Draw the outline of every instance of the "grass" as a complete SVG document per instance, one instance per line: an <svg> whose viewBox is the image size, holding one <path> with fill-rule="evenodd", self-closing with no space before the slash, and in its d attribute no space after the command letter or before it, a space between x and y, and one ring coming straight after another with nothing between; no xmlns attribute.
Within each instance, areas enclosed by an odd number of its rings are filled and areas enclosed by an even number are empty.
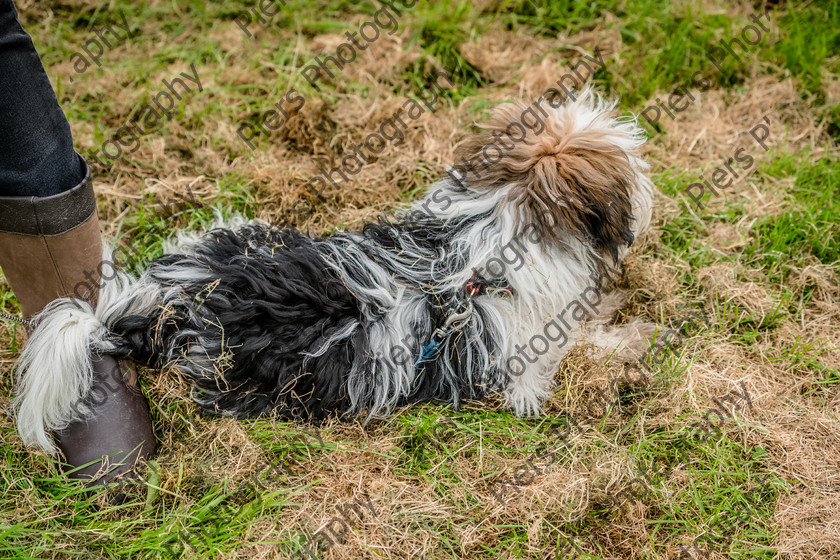
<svg viewBox="0 0 840 560"><path fill-rule="evenodd" d="M840 172L837 159L820 158L814 161L802 163L788 160L780 163L774 170L778 175L793 176L794 182L789 192L791 203L788 209L779 214L767 217L757 222L755 240L748 248L745 255L754 266L778 269L802 264L803 260L815 258L823 264L830 265L840 262L840 228L835 218L840 212Z"/></svg>
<svg viewBox="0 0 840 560"><path fill-rule="evenodd" d="M680 86L709 81L688 109L651 126L646 153L657 192L654 226L627 260L622 288L629 300L619 319L637 317L663 324L694 310L710 318L709 328L683 330L684 342L655 366L649 385L621 387L617 403L579 434L565 419L623 371L620 363L598 363L576 350L559 367L556 390L541 418L516 418L493 399L453 410L435 403L399 408L392 417L369 424L331 422L317 428L323 446L301 433L316 428L270 419L236 420L202 417L189 399L189 387L174 375L143 374L160 448L154 464L123 506L111 506L62 477L54 460L23 448L11 415L12 367L24 339L19 324L0 322L0 517L0 558L239 558L292 556L337 514L335 507L369 495L377 514L352 521L340 543L318 553L321 558L557 558L626 559L674 559L719 520L733 519L711 550L712 558L827 558L840 556L833 474L840 465L835 455L840 302L840 172L838 167L840 7L831 2L773 3L765 37L738 61L729 56L716 68L709 49L740 34L758 8L749 3L634 0L524 0L418 2L402 14L395 35L383 34L365 55L313 88L300 72L318 56L330 53L383 6L376 1L291 0L265 23L250 22L248 38L234 22L249 2L80 1L18 2L24 27L32 34L82 153L90 155L164 89L163 82L196 65L203 88L192 92L129 153L96 177L99 211L105 233L131 251L137 270L161 253L169 232L208 226L217 214L290 220L314 234L358 227L362 220L415 198L451 164L454 143L496 103L516 97L532 101L585 53L603 52L605 67L594 76L595 87L619 98L619 112L637 114ZM366 169L339 188L330 188L312 216L296 218L291 205L312 198L302 185L323 166L332 166L404 102L430 85L428 75L446 66L455 69L457 86L441 94L436 108L415 123L402 146L388 145ZM700 211L682 193L688 183L720 166L764 115L775 118L770 151L753 150L757 168L751 177ZM720 436L701 442L689 429L720 397L744 382L755 408L739 410L724 422ZM76 73L70 60L104 23L120 21L121 13L136 34L104 51L100 65ZM235 133L242 123L255 125L293 88L307 100L286 126L255 138L253 151ZM666 469L650 490L612 508L604 506L643 472ZM21 311L8 285L0 280L0 311L15 315ZM501 504L493 495L501 479L510 481ZM199 203L183 204L188 187ZM557 439L569 427L568 447Z"/></svg>

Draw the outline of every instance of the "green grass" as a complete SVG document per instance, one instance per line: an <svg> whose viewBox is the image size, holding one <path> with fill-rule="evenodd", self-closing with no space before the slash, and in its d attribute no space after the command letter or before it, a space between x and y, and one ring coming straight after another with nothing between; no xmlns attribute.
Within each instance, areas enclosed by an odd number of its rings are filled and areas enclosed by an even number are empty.
<svg viewBox="0 0 840 560"><path fill-rule="evenodd" d="M733 525L731 543L714 549L733 558L772 560L783 555L772 504L795 483L774 475L773 449L740 436L741 416L726 422L723 436L704 443L685 437L694 416L682 413L669 424L658 421L668 397L692 380L692 367L714 344L729 344L761 364L772 363L802 382L799 396L824 405L835 402L840 373L824 363L837 349L825 340L795 339L765 352L760 343L783 335L817 294L818 285L791 286L792 275L815 263L835 270L840 258L840 164L835 150L764 153L752 181L761 189L788 183L781 205L749 226L746 244L725 252L709 241L716 227L741 224L749 209L746 187L698 212L681 193L687 183L720 162L706 161L697 169L653 169L653 179L661 193L679 206L655 224L661 244L643 255L673 275L679 307L699 308L712 317L712 327L687 333L687 343L659 364L651 387L628 389L603 421L565 450L552 434L561 418L528 419L473 403L455 411L435 403L401 408L390 418L366 428L326 425L322 449L294 440L302 426L264 418L241 423L244 439L270 463L288 463L290 472L267 476L263 464L229 474L220 450L243 445L241 438L212 432L220 421L197 416L187 394L162 393L152 411L156 429L180 454L164 454L148 484L140 484L126 505L106 508L58 473L56 462L22 448L9 415L0 426L0 558L163 558L187 534L183 558L251 557L245 546L264 543L282 558L297 551L319 521L307 513L294 523L278 522L287 511L313 511L317 504L308 491L329 489L335 478L361 480L369 469L430 493L433 508L398 507L396 515L379 520L411 534L432 536L411 542L416 549L433 541L432 559L509 558L554 557L568 536L587 550L586 558L665 558L668 550L689 545L708 525L740 505L748 504L750 515ZM274 176L251 177L248 166L282 143L296 154L324 158L340 155L330 141L346 131L326 115L312 134L321 144L277 133L258 138L256 151L217 132L220 126L253 123L291 88L331 107L353 96L374 104L367 86L342 74L316 91L298 73L316 56L309 40L321 34L354 31L382 6L374 1L290 0L244 48L234 48L226 33L240 33L233 20L251 2L186 0L173 3L115 1L78 7L55 2L49 22L28 24L47 69L63 65L92 35L92 28L121 10L140 33L128 41L142 53L124 57L118 47L104 53L101 68L54 81L70 122L91 134L90 145L98 146L162 88L159 76L171 76L195 63L208 87L185 98L175 114L140 142L166 141L165 154L177 154L180 170L163 169L157 161L133 155L102 175L111 187L127 176L142 187L140 199L100 200L100 215L114 217L119 241L135 255L136 271L161 254L169 231L207 227L215 218L214 210L252 217L278 203ZM836 87L840 46L840 6L816 1L800 10L786 5L772 8L771 32L743 61L725 60L721 72L708 60L709 47L737 35L749 21L722 2L715 9L701 2L501 0L482 11L469 1L444 0L418 3L400 19L400 35L406 48L418 47L427 58L397 67L383 80L399 99L413 95L428 85L427 74L436 65L457 68L457 85L439 102L459 106L477 119L500 98L487 76L464 56L463 44L489 32L509 32L548 40L565 52L572 34L600 29L617 33L623 48L605 57L606 67L595 76L596 86L619 97L621 110L636 111L698 75L735 97L756 71L795 79L801 96L835 139L840 138L840 106L828 106L830 86ZM637 471L670 464L679 477L659 480L653 492L632 500L628 507L641 507L648 540L636 543L629 513L593 506L570 522L561 506L520 511L515 502L501 508L489 489L535 452L559 448L554 463L505 497L524 496L582 456L591 467L604 458L619 456ZM164 217L141 180L170 173L211 177L218 190L213 199ZM761 287L777 302L767 314L748 309L725 292L709 294L697 271L716 266L743 267L737 282L760 278ZM403 203L413 199L440 173L438 162L416 162L396 197ZM9 367L20 351L22 328L11 324L4 333L2 393L9 396L15 383ZM659 296L646 286L632 287L633 305L656 307ZM235 163L220 173L200 153L205 148ZM10 290L1 290L0 310L17 315L20 309ZM771 491L756 499L756 479L769 475ZM95 78L110 82L100 89L80 90L76 85ZM256 494L242 489L253 476L266 488ZM558 389L557 403L572 390L564 381ZM377 558L384 554L372 547L363 552ZM591 486L606 493L606 479ZM423 501L410 494L388 498ZM324 223L327 232L347 224ZM662 128L650 126L654 143ZM621 490L622 478L609 491Z"/></svg>
<svg viewBox="0 0 840 560"><path fill-rule="evenodd" d="M784 212L761 219L755 226L755 237L744 254L753 266L766 267L781 271L814 258L823 264L830 265L840 262L840 226L836 218L840 210L840 161L832 158L822 158L812 162L803 162L790 159L780 161L767 173L774 173L780 176L793 177L794 183L788 192L791 202Z"/></svg>
<svg viewBox="0 0 840 560"><path fill-rule="evenodd" d="M771 62L786 70L802 81L803 89L809 93L816 94L820 103L824 98L824 87L825 78L831 76L836 77L840 68L840 6L834 2L815 2L811 10L786 10L777 24L786 31L784 39L777 44L767 56Z"/></svg>
<svg viewBox="0 0 840 560"><path fill-rule="evenodd" d="M687 453L690 461L677 467L690 484L670 491L666 505L653 504L654 511L647 519L655 530L657 540L666 539L674 544L689 546L717 520L743 510L747 515L739 518L726 544L720 543L712 548L742 558L776 558L772 544L775 533L772 520L773 512L766 504L775 500L775 491L767 493L754 492L756 485L754 479L759 475L766 475L762 465L766 451L760 448L748 449L724 437L711 444L693 445ZM662 446L653 445L643 451L643 456L657 458L669 455L670 447L666 441ZM715 537L721 533L711 530ZM776 484L785 484L776 480Z"/></svg>

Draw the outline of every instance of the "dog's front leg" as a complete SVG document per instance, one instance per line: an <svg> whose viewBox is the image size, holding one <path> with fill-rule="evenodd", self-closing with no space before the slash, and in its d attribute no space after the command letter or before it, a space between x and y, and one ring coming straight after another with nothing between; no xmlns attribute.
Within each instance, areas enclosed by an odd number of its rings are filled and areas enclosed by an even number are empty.
<svg viewBox="0 0 840 560"><path fill-rule="evenodd" d="M507 406L512 407L518 416L538 416L544 402L550 395L554 386L554 377L560 362L579 336L578 332L563 333L563 337L552 337L548 329L534 329L529 335L515 337L517 342L511 343L505 363L507 364L507 386L504 392Z"/></svg>

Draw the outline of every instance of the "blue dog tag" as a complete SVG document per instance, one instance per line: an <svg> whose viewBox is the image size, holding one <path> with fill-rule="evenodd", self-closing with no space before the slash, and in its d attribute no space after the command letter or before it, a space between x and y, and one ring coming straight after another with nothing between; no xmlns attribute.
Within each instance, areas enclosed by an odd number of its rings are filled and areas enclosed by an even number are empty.
<svg viewBox="0 0 840 560"><path fill-rule="evenodd" d="M421 354L416 363L419 364L427 360L436 353L439 346L440 342L436 340L433 340L428 343L424 345Z"/></svg>

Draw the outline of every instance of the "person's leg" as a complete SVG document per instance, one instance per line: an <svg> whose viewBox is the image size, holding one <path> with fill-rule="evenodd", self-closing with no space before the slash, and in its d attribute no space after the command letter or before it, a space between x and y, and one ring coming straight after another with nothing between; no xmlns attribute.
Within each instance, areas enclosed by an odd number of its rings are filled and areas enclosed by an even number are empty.
<svg viewBox="0 0 840 560"><path fill-rule="evenodd" d="M29 36L20 27L12 0L0 0L0 266L27 319L34 316L57 297L76 297L95 307L103 277L114 278L113 264L104 262L93 188L86 163L74 150L70 130ZM18 406L23 394L37 397L22 400L34 406L19 406L18 429L25 441L55 452L52 441L28 441L26 436L43 416L53 420L57 446L70 466L75 467L94 462L72 476L105 483L132 470L137 460L153 455L155 446L148 405L138 385L135 369L109 356L92 356L91 402L84 402L92 412L86 417L56 405L65 389L62 373L40 368L28 371L18 386ZM57 338L47 342L57 352L68 351Z"/></svg>
<svg viewBox="0 0 840 560"><path fill-rule="evenodd" d="M30 37L19 24L12 0L0 0L0 128L0 196L33 196L44 197L58 194L79 185L84 178L84 167L74 150L71 131Z"/></svg>

